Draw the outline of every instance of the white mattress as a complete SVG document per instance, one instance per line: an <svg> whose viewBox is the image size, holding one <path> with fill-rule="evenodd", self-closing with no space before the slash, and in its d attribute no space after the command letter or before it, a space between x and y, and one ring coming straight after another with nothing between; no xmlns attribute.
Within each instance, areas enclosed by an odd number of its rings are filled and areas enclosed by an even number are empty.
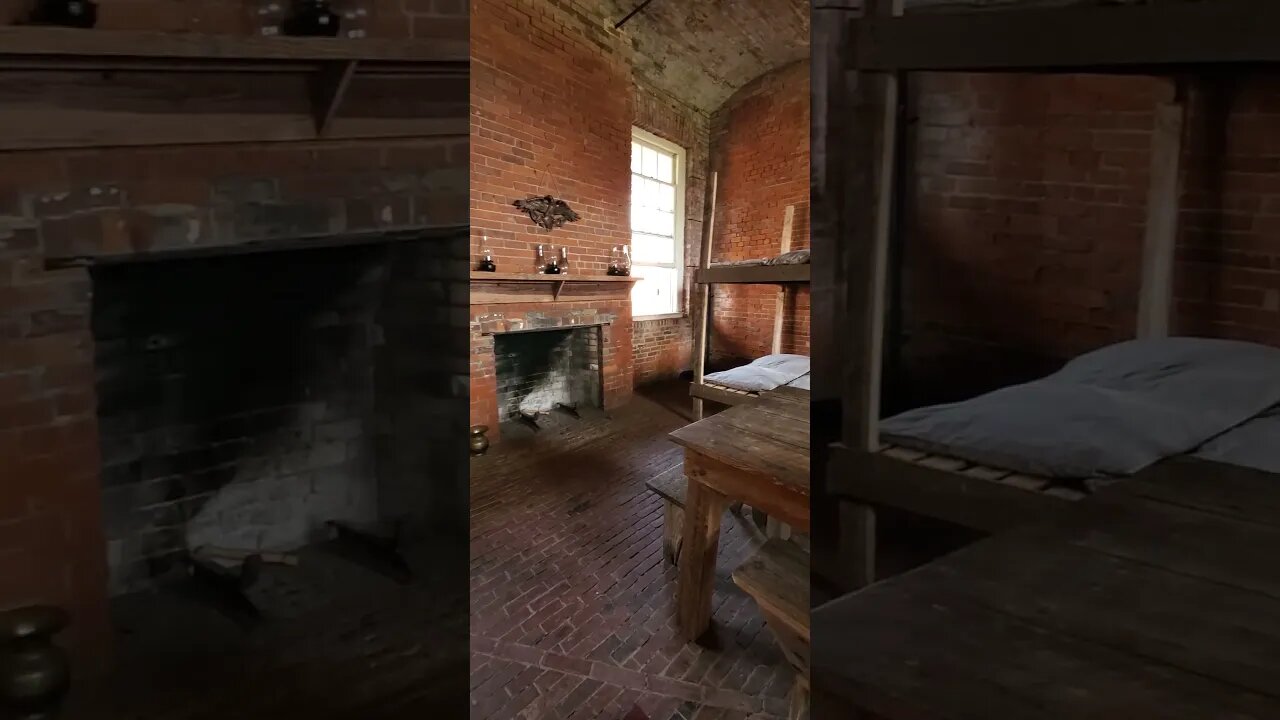
<svg viewBox="0 0 1280 720"><path fill-rule="evenodd" d="M770 258L731 261L713 264L712 267L731 267L769 265L787 265L810 264L811 260L810 250L806 248L789 252Z"/></svg>
<svg viewBox="0 0 1280 720"><path fill-rule="evenodd" d="M1246 467L1280 474L1280 406L1273 408L1267 413L1251 420L1207 442L1194 453L1197 458Z"/></svg>
<svg viewBox="0 0 1280 720"><path fill-rule="evenodd" d="M705 375L705 381L748 392L759 392L772 390L784 385L789 385L807 377L810 371L810 360L808 356L788 354L776 354L765 356L740 367ZM802 387L808 388L807 378Z"/></svg>
<svg viewBox="0 0 1280 720"><path fill-rule="evenodd" d="M1064 479L1128 476L1166 457L1195 451L1208 441L1254 419L1280 402L1280 349L1236 341L1190 338L1168 338L1119 343L1076 358L1055 374L1035 382L1006 388L963 402L912 410L882 422L881 432L889 442L1017 472ZM1202 451L1246 458L1245 443L1262 425L1240 434L1232 451L1224 439Z"/></svg>

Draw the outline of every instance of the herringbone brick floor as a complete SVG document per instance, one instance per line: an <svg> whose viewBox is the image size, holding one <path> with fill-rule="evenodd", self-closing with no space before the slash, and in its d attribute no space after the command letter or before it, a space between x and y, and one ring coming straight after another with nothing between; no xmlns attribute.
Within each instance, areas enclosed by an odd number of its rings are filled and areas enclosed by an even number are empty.
<svg viewBox="0 0 1280 720"><path fill-rule="evenodd" d="M637 704L651 720L785 717L792 676L754 604L731 582L730 573L762 538L746 519L727 517L722 531L713 616L717 649L687 645L677 638L674 617L675 572L661 554L662 504L644 485L646 480L681 462L682 452L665 436L688 421L649 398L640 397L610 415L586 413L581 420L551 415L541 432L503 427L504 439L485 456L473 459L471 471L471 719L478 720L620 719Z"/></svg>

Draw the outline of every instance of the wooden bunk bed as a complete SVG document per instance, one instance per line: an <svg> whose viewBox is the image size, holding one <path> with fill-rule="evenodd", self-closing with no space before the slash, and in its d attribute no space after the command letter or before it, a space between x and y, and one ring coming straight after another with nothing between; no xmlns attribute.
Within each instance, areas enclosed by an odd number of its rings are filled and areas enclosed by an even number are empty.
<svg viewBox="0 0 1280 720"><path fill-rule="evenodd" d="M913 13L903 17L903 0L863 0L861 13L850 7L825 9L815 20L814 246L830 242L831 256L815 263L841 260L833 277L815 280L815 297L825 291L837 296L834 310L814 320L820 334L839 334L848 350L830 365L820 366L821 345L815 345L815 376L825 366L824 390L840 394L841 440L832 445L822 494L841 499L837 524L841 580L857 588L874 580L875 506L891 507L992 533L1044 517L1095 491L1100 480L1066 484L888 444L880 436L880 389L888 262L894 227L900 76L907 71L964 72L1086 72L1170 77L1170 92L1154 110L1146 224L1136 336L1149 339L1168 336L1178 208L1180 160L1185 114L1182 74L1209 66L1254 65L1279 62L1280 4L1243 0L1178 5L1096 6Z"/></svg>
<svg viewBox="0 0 1280 720"><path fill-rule="evenodd" d="M703 402L707 400L726 405L732 406L757 397L758 393L707 380L706 373L706 360L710 343L711 324L709 318L711 286L718 284L764 284L780 286L777 298L771 344L771 355L781 354L784 310L787 286L810 282L810 264L770 264L764 263L711 265L711 247L714 229L714 212L717 189L718 174L713 173L711 199L712 215L699 255L699 267L694 276L698 291L699 311L694 329L694 376L690 388L693 404L694 420L703 418ZM779 258L791 252L791 246L795 207L791 204L785 208Z"/></svg>

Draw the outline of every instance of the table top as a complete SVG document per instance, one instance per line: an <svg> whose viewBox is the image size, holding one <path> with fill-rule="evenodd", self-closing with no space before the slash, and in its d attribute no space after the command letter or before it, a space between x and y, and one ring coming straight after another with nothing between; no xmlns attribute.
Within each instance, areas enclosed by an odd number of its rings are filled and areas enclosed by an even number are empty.
<svg viewBox="0 0 1280 720"><path fill-rule="evenodd" d="M814 685L885 720L1020 718L1087 719L1280 718L1280 480L1280 476L1214 463L1181 460L1167 462L1072 507L1055 521L990 538L916 570L828 603L812 613Z"/></svg>
<svg viewBox="0 0 1280 720"><path fill-rule="evenodd" d="M760 394L757 399L737 405L672 432L669 437L677 444L747 473L760 475L808 493L810 485L810 445L809 392L785 387Z"/></svg>

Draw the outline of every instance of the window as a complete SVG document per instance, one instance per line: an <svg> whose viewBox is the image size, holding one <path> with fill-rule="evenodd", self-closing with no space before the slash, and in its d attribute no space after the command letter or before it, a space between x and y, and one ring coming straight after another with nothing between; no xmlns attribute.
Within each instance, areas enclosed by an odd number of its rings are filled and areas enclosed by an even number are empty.
<svg viewBox="0 0 1280 720"><path fill-rule="evenodd" d="M632 295L633 315L638 318L681 314L680 294L683 276L683 250L685 171L684 150L637 128L633 132L631 167L631 231L632 275L641 279L634 286Z"/></svg>

